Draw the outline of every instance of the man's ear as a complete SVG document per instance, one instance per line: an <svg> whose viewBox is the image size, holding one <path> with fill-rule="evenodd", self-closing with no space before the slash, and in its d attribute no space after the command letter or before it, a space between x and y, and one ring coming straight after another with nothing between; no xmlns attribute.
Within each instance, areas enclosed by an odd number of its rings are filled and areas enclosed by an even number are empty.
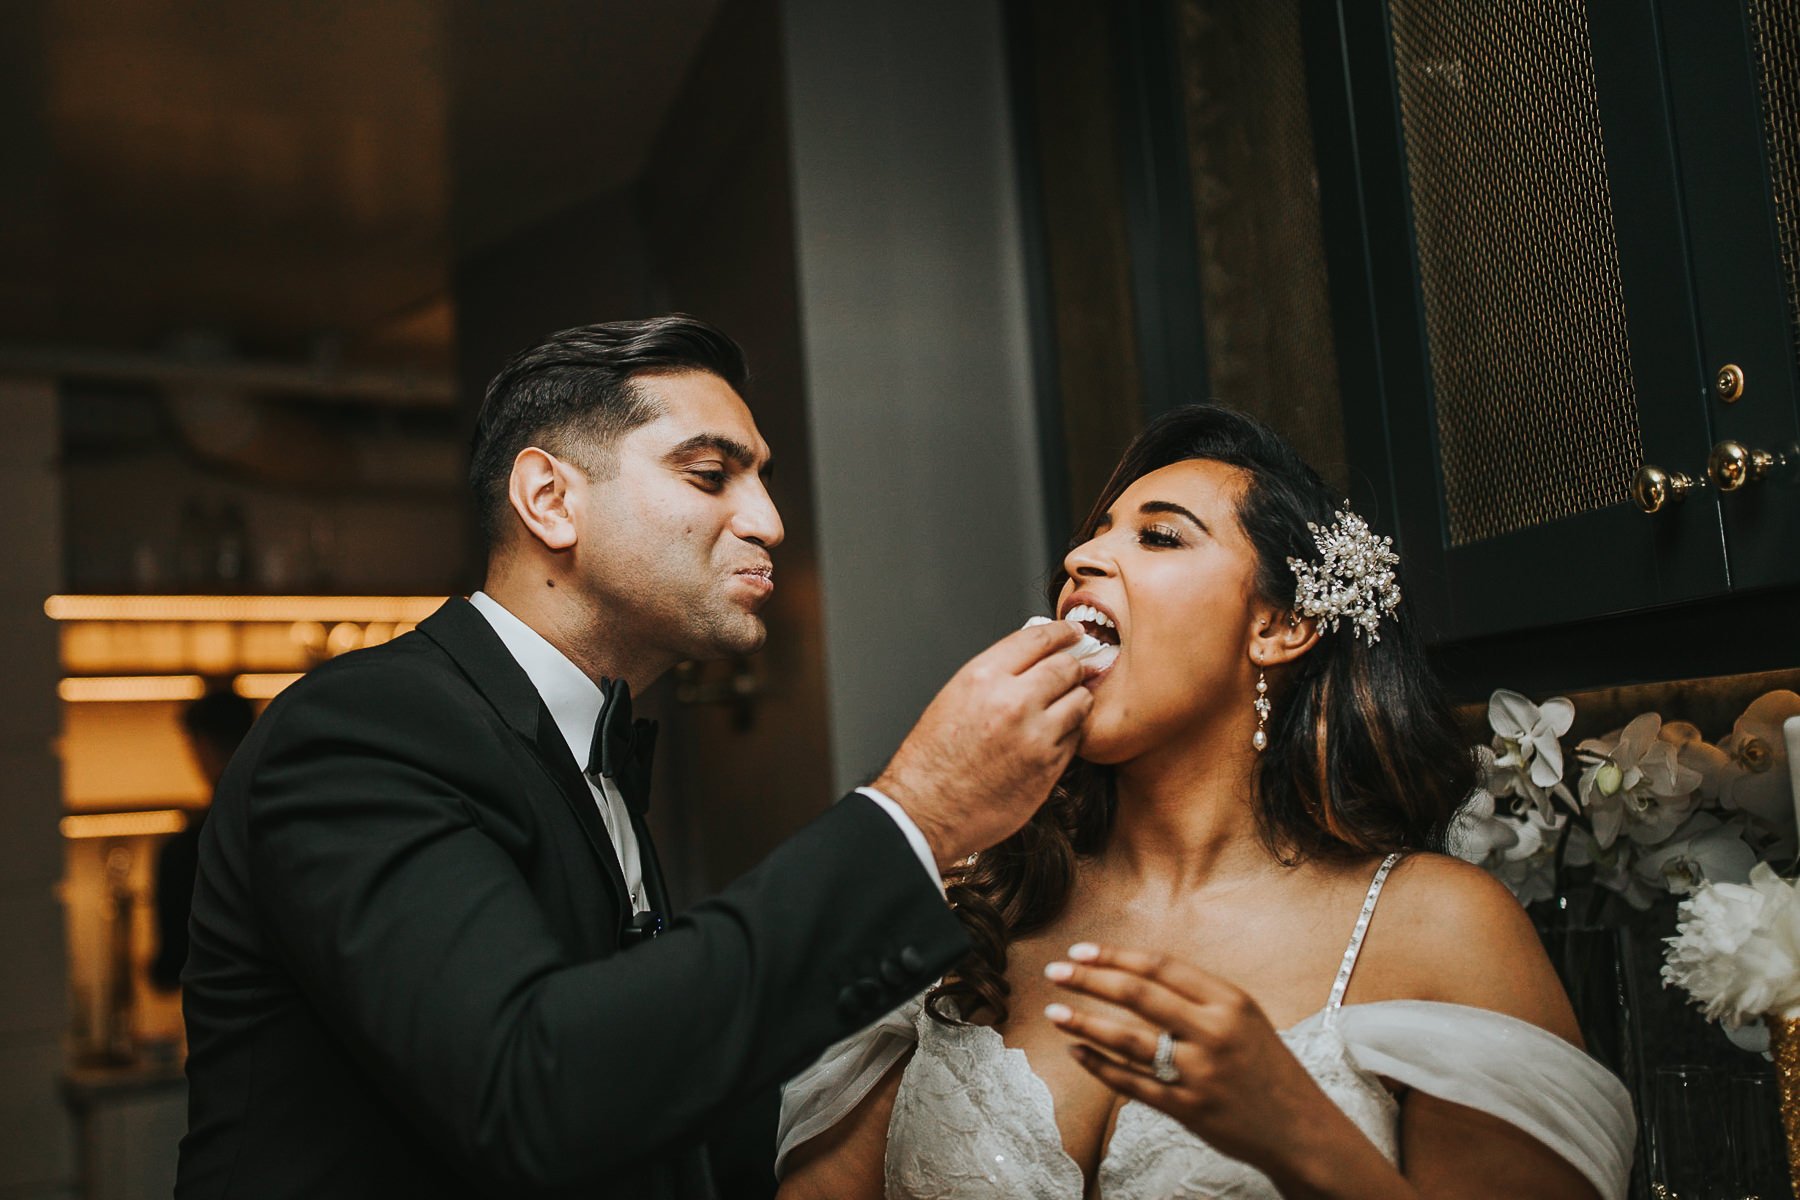
<svg viewBox="0 0 1800 1200"><path fill-rule="evenodd" d="M1317 622L1312 618L1276 609L1260 609L1254 614L1249 651L1251 659L1258 667L1266 669L1295 661L1313 648L1320 638Z"/></svg>
<svg viewBox="0 0 1800 1200"><path fill-rule="evenodd" d="M579 490L586 482L578 470L538 447L526 447L515 457L508 481L508 500L521 523L530 535L549 550L562 551L573 547L579 537L571 506L571 492Z"/></svg>

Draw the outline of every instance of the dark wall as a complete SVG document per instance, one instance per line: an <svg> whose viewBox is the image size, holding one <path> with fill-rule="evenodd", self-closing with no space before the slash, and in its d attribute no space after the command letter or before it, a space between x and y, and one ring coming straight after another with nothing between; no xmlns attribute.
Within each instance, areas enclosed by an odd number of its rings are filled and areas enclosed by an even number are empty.
<svg viewBox="0 0 1800 1200"><path fill-rule="evenodd" d="M776 594L766 609L769 645L746 665L761 687L747 711L723 704L679 702L674 681L655 688L644 704L664 722L652 824L677 898L691 900L729 882L831 801L816 549L808 461L777 13L768 0L724 4L634 186L584 201L460 262L455 272L459 377L470 427L487 381L507 357L556 329L679 309L718 323L744 345L753 376L748 400L777 460L771 490L784 518L788 539L776 552ZM696 680L700 693L719 691L729 680L728 664L711 664ZM480 555L471 533L469 588L478 587Z"/></svg>
<svg viewBox="0 0 1800 1200"><path fill-rule="evenodd" d="M555 331L583 324L648 315L652 291L648 253L632 196L621 190L583 202L456 264L452 274L456 321L456 371L461 399L465 445L487 384L507 358ZM464 526L467 562L465 591L479 587L484 563L470 508Z"/></svg>
<svg viewBox="0 0 1800 1200"><path fill-rule="evenodd" d="M770 487L786 526L786 541L776 552L776 594L766 610L770 639L751 667L763 685L746 728L738 728L731 710L719 705L683 707L671 731L683 747L681 789L690 806L685 831L697 883L710 889L738 875L831 801L816 527L810 477L778 14L773 0L725 3L668 118L642 178L638 200L654 266L656 306L698 314L725 327L745 348L752 374L748 400L778 464Z"/></svg>

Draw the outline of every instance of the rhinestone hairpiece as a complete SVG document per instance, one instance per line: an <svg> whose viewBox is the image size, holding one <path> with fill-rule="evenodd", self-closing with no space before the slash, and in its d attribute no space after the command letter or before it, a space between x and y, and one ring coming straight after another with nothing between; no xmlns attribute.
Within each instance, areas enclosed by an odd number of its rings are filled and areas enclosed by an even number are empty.
<svg viewBox="0 0 1800 1200"><path fill-rule="evenodd" d="M1374 535L1361 517L1347 508L1340 511L1329 529L1309 522L1321 560L1312 562L1293 557L1287 560L1297 579L1296 608L1302 615L1318 619L1333 632L1344 619L1354 623L1356 638L1366 633L1370 642L1380 641L1377 626L1382 616L1393 612L1401 597L1395 573L1399 560L1390 537Z"/></svg>

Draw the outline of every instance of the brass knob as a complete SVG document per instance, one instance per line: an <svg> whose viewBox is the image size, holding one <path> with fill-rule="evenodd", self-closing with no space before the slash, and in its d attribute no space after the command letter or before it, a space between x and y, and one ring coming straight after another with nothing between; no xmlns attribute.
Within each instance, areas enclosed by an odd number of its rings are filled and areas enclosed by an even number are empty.
<svg viewBox="0 0 1800 1200"><path fill-rule="evenodd" d="M1737 364L1725 364L1717 373L1714 385L1715 393L1720 400L1726 403L1733 403L1743 395L1745 384L1745 376L1743 371Z"/></svg>
<svg viewBox="0 0 1800 1200"><path fill-rule="evenodd" d="M1709 455L1707 471L1709 476L1721 491L1730 492L1762 479L1775 464L1775 456L1765 451L1751 450L1735 440L1725 440L1717 444Z"/></svg>
<svg viewBox="0 0 1800 1200"><path fill-rule="evenodd" d="M1694 480L1678 472L1667 472L1658 467L1646 464L1637 471L1632 488L1633 499L1645 513L1654 514L1672 504L1680 502L1694 486Z"/></svg>

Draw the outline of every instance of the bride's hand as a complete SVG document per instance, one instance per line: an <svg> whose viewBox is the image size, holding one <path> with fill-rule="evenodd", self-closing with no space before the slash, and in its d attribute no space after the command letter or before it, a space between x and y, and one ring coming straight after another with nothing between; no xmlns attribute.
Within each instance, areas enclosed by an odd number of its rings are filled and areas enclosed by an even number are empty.
<svg viewBox="0 0 1800 1200"><path fill-rule="evenodd" d="M1069 948L1070 961L1050 963L1045 976L1063 987L1125 1009L1137 1018L1078 1012L1061 1003L1048 1006L1046 1017L1079 1040L1071 1049L1080 1065L1114 1090L1169 1114L1219 1151L1257 1167L1277 1180L1311 1177L1321 1161L1346 1153L1345 1134L1353 1137L1348 1153L1374 1149L1306 1072L1254 1000L1238 988L1187 963L1168 957L1083 943ZM1152 1074L1161 1030L1173 1034L1173 1083L1158 1079Z"/></svg>

